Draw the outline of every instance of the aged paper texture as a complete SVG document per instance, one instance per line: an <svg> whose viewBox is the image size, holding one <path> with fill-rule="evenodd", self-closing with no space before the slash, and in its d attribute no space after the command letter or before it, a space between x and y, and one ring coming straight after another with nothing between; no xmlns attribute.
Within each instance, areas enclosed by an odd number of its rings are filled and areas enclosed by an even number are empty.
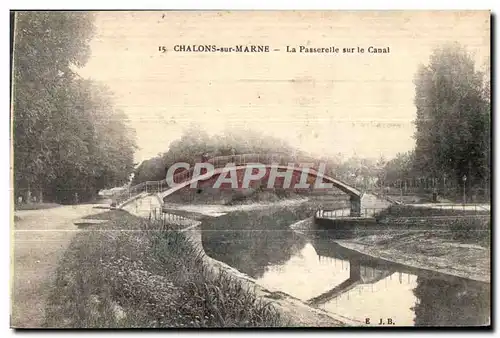
<svg viewBox="0 0 500 338"><path fill-rule="evenodd" d="M13 36L12 65L12 209L11 326L15 328L42 328L335 327L462 326L487 327L491 325L490 283L491 205L490 11L147 11L53 12L19 11L11 13Z"/></svg>

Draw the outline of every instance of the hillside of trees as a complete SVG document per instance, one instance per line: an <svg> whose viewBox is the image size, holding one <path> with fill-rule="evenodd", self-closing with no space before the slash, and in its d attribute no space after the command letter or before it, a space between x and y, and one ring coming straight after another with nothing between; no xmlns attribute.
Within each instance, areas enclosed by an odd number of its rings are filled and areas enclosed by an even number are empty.
<svg viewBox="0 0 500 338"><path fill-rule="evenodd" d="M153 158L144 161L135 169L132 184L133 185L146 181L155 181L164 179L168 168L176 162L186 162L192 164L199 162L204 154L210 157L253 153L264 154L276 153L295 154L301 153L285 142L277 138L252 131L244 130L225 130L222 134L210 136L209 134L196 124L192 124L186 129L181 137L170 144L168 151Z"/></svg>
<svg viewBox="0 0 500 338"><path fill-rule="evenodd" d="M17 12L14 22L13 72L12 79L14 183L15 198L22 196L24 200L32 199L65 203L73 203L77 192L79 201L90 200L101 189L121 185L127 182L134 167L133 156L136 147L134 131L127 127L125 114L114 107L112 91L100 84L81 78L74 70L85 65L90 55L89 43L94 35L93 14L81 12Z"/></svg>
<svg viewBox="0 0 500 338"><path fill-rule="evenodd" d="M434 50L427 65L421 65L414 79L416 115L415 149L405 154L401 154L387 163L384 173L386 184L397 184L403 182L407 185L417 185L458 194L463 190L463 177L466 177L465 186L467 195L480 194L487 198L489 194L489 187L491 180L491 111L490 88L490 67L488 62L479 71L471 54L463 47L457 44L450 44Z"/></svg>
<svg viewBox="0 0 500 338"><path fill-rule="evenodd" d="M312 160L326 162L326 173L354 186L369 188L374 186L385 164L384 159L374 160L354 156L344 161L340 156L327 156L320 158L312 156L302 151L278 138L255 131L245 130L225 130L221 134L210 136L200 127L193 123L178 140L173 141L167 151L141 163L135 170L132 186L147 181L158 181L165 178L167 169L176 162L186 162L192 165L200 160L205 153L208 158L219 156L246 154L252 153L257 154L264 154L279 153L296 156L302 162L308 162Z"/></svg>

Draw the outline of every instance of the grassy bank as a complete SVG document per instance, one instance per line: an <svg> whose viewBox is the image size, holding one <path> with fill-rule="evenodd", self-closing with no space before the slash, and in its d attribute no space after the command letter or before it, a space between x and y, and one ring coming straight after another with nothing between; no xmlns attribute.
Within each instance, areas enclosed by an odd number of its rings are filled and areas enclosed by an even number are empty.
<svg viewBox="0 0 500 338"><path fill-rule="evenodd" d="M60 264L48 303L46 318L46 327L97 328L118 327L122 328L139 327L157 328L162 327L220 327L285 326L289 323L274 309L270 302L265 303L254 295L253 290L248 290L238 281L225 274L214 275L202 263L200 254L181 232L169 231L154 231L146 221L121 211L110 211L93 218L110 220L106 224L91 227L76 235Z"/></svg>
<svg viewBox="0 0 500 338"><path fill-rule="evenodd" d="M395 262L403 264L485 282L489 282L490 274L491 219L487 210L454 210L394 205L376 216L378 221L386 220L385 226L388 230L377 231L372 235L339 241L342 246L355 250L374 257L380 257ZM395 224L395 219L403 222Z"/></svg>
<svg viewBox="0 0 500 338"><path fill-rule="evenodd" d="M416 207L400 205L393 205L376 215L377 222L381 222L387 226L399 227L403 230L412 229L418 229L425 230L429 233L434 233L433 237L445 241L451 240L459 242L463 244L471 244L489 247L491 241L490 236L491 220L489 211L480 209L475 210L447 209L439 209L423 207Z"/></svg>
<svg viewBox="0 0 500 338"><path fill-rule="evenodd" d="M351 239L336 241L342 246L376 258L380 258L408 266L442 273L489 283L490 279L490 248L468 238L467 240L457 239L452 231L430 231L401 231L383 232L379 234Z"/></svg>

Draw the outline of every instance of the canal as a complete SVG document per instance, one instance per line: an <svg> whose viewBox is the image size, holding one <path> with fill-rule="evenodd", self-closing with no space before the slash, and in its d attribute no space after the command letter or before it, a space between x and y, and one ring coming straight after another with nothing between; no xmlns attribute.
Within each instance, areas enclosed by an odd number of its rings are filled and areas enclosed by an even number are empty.
<svg viewBox="0 0 500 338"><path fill-rule="evenodd" d="M291 206L275 206L257 210L233 211L221 216L205 220L201 225L203 246L206 253L213 258L222 261L255 279L260 285L275 291L281 291L307 302L311 305L364 324L368 320L375 325L418 326L459 326L488 324L490 319L490 284L412 268L377 259L348 250L335 243L335 234L310 231L304 234L292 230L290 226L310 215L310 207L295 205Z"/></svg>

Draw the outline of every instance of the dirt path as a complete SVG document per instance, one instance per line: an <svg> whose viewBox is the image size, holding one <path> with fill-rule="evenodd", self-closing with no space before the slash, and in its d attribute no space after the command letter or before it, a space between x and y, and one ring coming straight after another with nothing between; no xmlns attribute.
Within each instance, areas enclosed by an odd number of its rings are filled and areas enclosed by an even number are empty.
<svg viewBox="0 0 500 338"><path fill-rule="evenodd" d="M71 240L79 229L72 222L85 216L102 212L104 210L92 208L95 206L89 204L74 206L63 206L50 209L18 211L15 212L16 219L11 234L12 245L11 266L11 327L20 328L36 328L41 326L44 320L45 303L58 262Z"/></svg>

